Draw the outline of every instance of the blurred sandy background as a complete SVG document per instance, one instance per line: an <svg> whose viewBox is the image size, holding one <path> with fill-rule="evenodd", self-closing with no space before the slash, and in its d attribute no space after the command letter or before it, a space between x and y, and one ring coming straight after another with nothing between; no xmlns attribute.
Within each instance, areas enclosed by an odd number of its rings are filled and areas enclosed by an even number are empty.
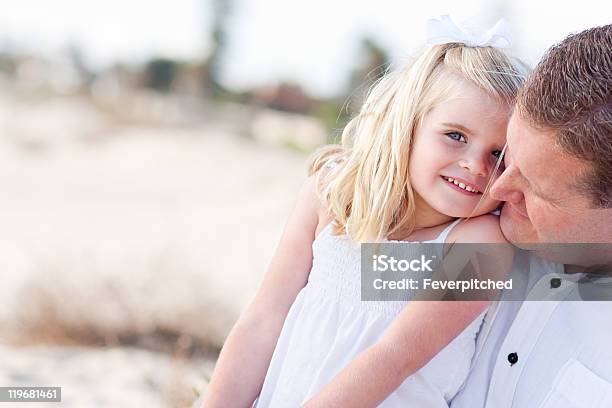
<svg viewBox="0 0 612 408"><path fill-rule="evenodd" d="M25 0L8 4L0 18L0 292L0 386L63 386L63 403L44 406L81 407L188 407L205 388L226 334L259 285L306 172L306 156L318 146L335 140L370 84L389 66L401 64L422 40L424 18L448 12L461 16L479 15L488 25L504 14L519 32L515 54L534 63L544 49L571 31L595 25L607 14L593 5L560 10L556 4L526 12L524 2L440 1L417 9L388 2L360 6L346 1L293 5L284 2L184 0L151 4L140 0L83 3L69 0L47 3ZM548 27L535 17L573 15L573 21Z"/></svg>
<svg viewBox="0 0 612 408"><path fill-rule="evenodd" d="M112 115L99 109L92 99L84 96L30 95L12 84L4 84L0 101L3 139L0 148L0 240L3 283L0 289L4 306L0 313L0 335L7 343L1 347L0 384L58 384L64 386L64 405L153 406L187 403L194 390L203 386L224 337L261 278L305 171L303 153L265 146L215 122L195 119L189 125L173 126L156 123L122 123ZM223 108L237 116L245 113L230 106ZM163 103L172 104L171 97L162 97Z"/></svg>

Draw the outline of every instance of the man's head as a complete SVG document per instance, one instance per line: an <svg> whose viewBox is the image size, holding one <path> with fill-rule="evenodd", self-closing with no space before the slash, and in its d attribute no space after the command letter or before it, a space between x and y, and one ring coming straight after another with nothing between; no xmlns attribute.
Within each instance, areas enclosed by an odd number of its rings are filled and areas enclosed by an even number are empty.
<svg viewBox="0 0 612 408"><path fill-rule="evenodd" d="M612 24L587 30L570 36L549 50L530 76L518 96L516 108L508 126L506 170L492 187L491 194L494 199L506 201L501 214L501 226L506 237L515 244L526 243L612 242Z"/></svg>

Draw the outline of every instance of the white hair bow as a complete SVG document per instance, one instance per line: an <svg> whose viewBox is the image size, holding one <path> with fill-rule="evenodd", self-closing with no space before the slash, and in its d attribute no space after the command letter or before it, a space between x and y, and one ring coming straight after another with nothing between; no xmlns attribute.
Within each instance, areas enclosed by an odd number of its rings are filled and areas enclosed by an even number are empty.
<svg viewBox="0 0 612 408"><path fill-rule="evenodd" d="M427 44L436 45L457 42L473 47L481 47L490 46L498 48L504 48L511 46L511 36L509 24L503 19L498 20L496 24L485 32L480 34L474 33L460 27L451 19L449 15L444 15L427 21Z"/></svg>

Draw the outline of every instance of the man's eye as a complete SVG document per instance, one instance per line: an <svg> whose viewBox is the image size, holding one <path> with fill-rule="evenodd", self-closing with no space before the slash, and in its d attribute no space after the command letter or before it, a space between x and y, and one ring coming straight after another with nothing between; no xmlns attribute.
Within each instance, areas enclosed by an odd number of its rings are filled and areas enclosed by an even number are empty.
<svg viewBox="0 0 612 408"><path fill-rule="evenodd" d="M447 137L448 137L453 140L464 143L467 143L465 136L459 132L453 132L455 131L446 133Z"/></svg>

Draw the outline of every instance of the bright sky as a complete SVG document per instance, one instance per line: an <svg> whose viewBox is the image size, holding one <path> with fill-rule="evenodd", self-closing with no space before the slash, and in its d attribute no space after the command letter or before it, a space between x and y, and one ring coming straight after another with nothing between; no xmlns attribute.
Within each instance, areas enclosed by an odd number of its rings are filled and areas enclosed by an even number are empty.
<svg viewBox="0 0 612 408"><path fill-rule="evenodd" d="M488 26L503 14L510 22L514 33L514 54L534 64L545 49L571 32L611 22L612 4L594 0L582 0L569 5L553 0L540 1L526 0L430 0L414 6L414 2L390 0L234 0L228 51L225 59L223 80L229 86L238 89L285 79L300 83L316 96L329 96L339 93L346 85L348 74L355 64L359 39L366 34L373 36L391 52L394 64L399 64L424 41L426 18L449 13L458 21L469 21L476 26ZM116 61L139 62L153 55L181 58L197 58L207 54L209 47L210 5L208 0L0 0L0 43L14 48L52 55L72 44L79 46L88 62L95 67L103 67Z"/></svg>

